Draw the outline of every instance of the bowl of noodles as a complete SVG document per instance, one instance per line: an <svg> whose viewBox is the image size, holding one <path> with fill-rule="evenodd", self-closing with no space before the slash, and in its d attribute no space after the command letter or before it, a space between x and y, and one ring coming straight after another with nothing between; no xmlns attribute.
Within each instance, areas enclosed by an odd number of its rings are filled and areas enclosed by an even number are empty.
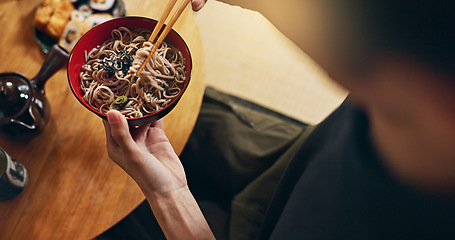
<svg viewBox="0 0 455 240"><path fill-rule="evenodd" d="M143 17L124 17L107 21L93 28L83 35L77 43L70 54L67 71L69 84L73 93L80 103L92 112L105 119L109 110L114 109L119 111L126 117L129 124L135 126L143 125L157 120L163 117L173 109L180 99L188 86L191 77L192 61L188 46L180 35L172 29L138 76L135 74L149 53L153 45L147 41L158 21Z"/></svg>

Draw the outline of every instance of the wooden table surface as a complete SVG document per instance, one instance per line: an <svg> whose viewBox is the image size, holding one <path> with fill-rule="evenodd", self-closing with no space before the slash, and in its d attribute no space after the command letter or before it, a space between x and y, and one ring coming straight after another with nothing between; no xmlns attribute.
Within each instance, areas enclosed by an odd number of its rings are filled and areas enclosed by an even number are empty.
<svg viewBox="0 0 455 240"><path fill-rule="evenodd" d="M30 178L27 187L18 197L10 201L0 202L0 239L91 239L115 224L129 213L143 201L144 197L134 181L109 159L106 151L104 130L101 119L87 110L75 99L67 83L66 68L63 68L47 81L46 94L51 106L51 118L44 133L28 141L13 141L0 135L0 146L28 169ZM41 0L1 0L0 5L0 24L3 30L0 36L0 72L12 71L21 73L31 78L38 73L45 56L35 42L32 28L35 9ZM195 123L202 100L204 84L204 61L200 36L191 10L187 9L174 27L189 45L193 60L193 71L190 85L177 106L164 120L165 130L176 152L180 155ZM166 3L162 0L124 0L127 6L127 15L134 15L158 18Z"/></svg>

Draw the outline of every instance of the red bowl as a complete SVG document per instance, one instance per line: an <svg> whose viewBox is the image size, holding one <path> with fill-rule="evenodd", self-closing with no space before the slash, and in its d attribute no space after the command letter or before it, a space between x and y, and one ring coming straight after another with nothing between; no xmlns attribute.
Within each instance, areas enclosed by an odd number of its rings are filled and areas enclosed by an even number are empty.
<svg viewBox="0 0 455 240"><path fill-rule="evenodd" d="M81 88L79 75L82 67L85 63L85 51L89 52L89 51L98 46L111 37L111 31L122 26L132 29L142 29L152 31L157 23L157 21L155 20L143 17L134 17L130 16L128 17L118 18L107 21L91 29L81 37L71 52L69 58L67 74L70 87L73 93L80 103L88 109L102 118L106 119L107 115L99 111L92 107L84 100ZM188 86L191 77L192 67L192 61L188 46L179 34L173 30L171 30L164 41L171 44L180 50L182 53L186 63L185 67L186 75L186 80L179 95L175 98L164 108L156 112L137 118L127 118L129 124L135 126L143 125L157 120L163 117L171 111L178 102Z"/></svg>

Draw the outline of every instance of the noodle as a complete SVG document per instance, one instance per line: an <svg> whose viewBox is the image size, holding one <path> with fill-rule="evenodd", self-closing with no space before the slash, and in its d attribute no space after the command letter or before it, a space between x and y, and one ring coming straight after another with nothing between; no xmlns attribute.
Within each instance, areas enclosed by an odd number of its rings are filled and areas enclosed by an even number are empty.
<svg viewBox="0 0 455 240"><path fill-rule="evenodd" d="M112 37L101 45L86 54L86 62L82 67L80 75L82 92L89 105L103 113L107 113L111 109L117 109L128 118L140 117L160 110L180 94L185 78L185 61L181 52L174 47L163 42L153 55L142 71L139 77L135 77L134 75L150 52L153 45L146 40L150 32L143 32L134 33L123 26L110 32Z"/></svg>

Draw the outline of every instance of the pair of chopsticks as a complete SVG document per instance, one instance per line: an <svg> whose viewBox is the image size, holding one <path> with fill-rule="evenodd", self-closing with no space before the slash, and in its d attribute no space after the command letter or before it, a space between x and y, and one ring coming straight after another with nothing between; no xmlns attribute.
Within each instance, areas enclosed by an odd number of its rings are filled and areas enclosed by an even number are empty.
<svg viewBox="0 0 455 240"><path fill-rule="evenodd" d="M138 70L135 74L137 78L155 52L169 33L173 26L187 6L191 0L183 0L180 4L178 8L174 13L167 24L162 33L161 30L165 22L172 10L176 4L177 0L170 0L158 22L153 31L148 41L154 44L149 54ZM161 32L160 36L157 35Z"/></svg>

